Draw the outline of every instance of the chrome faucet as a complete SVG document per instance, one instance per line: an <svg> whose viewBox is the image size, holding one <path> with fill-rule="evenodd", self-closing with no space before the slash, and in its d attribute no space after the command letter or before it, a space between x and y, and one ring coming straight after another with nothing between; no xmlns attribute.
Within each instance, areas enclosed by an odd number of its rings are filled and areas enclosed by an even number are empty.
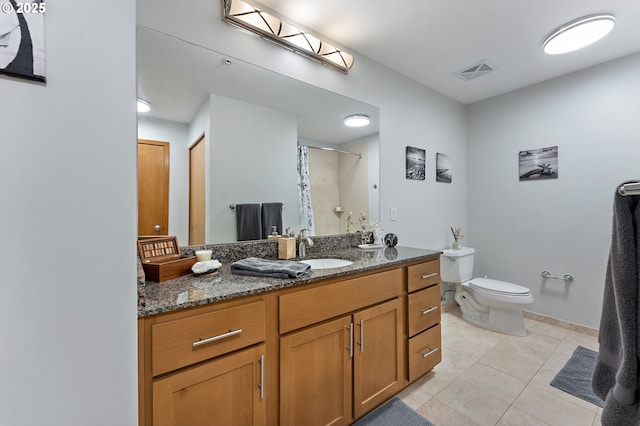
<svg viewBox="0 0 640 426"><path fill-rule="evenodd" d="M300 231L297 238L298 242L298 257L303 259L306 255L306 246L312 247L314 243L313 240L309 237L305 237L304 234L305 231L309 231L309 229L305 228Z"/></svg>

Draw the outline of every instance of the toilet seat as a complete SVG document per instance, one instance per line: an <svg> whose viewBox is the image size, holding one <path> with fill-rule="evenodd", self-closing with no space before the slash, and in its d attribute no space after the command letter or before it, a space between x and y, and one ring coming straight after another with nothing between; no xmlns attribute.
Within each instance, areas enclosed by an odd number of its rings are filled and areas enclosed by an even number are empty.
<svg viewBox="0 0 640 426"><path fill-rule="evenodd" d="M467 283L470 288L491 294L507 296L520 296L525 297L531 295L528 288L515 284L497 280L485 278L474 278Z"/></svg>

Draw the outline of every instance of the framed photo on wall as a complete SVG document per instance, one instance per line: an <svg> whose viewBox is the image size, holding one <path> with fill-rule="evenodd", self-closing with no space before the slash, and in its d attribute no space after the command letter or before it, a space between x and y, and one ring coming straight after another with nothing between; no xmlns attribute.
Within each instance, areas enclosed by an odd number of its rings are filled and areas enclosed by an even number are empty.
<svg viewBox="0 0 640 426"><path fill-rule="evenodd" d="M0 74L42 82L46 82L45 63L44 30L44 15L46 7L45 1L17 2L13 0L3 0L0 4L2 10L0 14Z"/></svg>
<svg viewBox="0 0 640 426"><path fill-rule="evenodd" d="M558 146L552 146L543 148L526 150L519 152L519 181L530 180L553 179L558 179Z"/></svg>
<svg viewBox="0 0 640 426"><path fill-rule="evenodd" d="M450 183L452 182L451 163L450 157L446 154L440 153L436 153L436 182Z"/></svg>
<svg viewBox="0 0 640 426"><path fill-rule="evenodd" d="M406 179L415 180L425 180L426 172L426 150L418 148L407 146L406 149Z"/></svg>

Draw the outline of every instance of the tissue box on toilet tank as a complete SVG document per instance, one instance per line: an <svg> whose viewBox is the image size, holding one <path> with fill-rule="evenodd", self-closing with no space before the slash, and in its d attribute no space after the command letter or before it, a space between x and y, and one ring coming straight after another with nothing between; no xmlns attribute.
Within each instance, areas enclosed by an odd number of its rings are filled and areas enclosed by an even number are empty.
<svg viewBox="0 0 640 426"><path fill-rule="evenodd" d="M195 264L197 260L195 256L182 257L176 236L164 236L158 237L155 236L151 237L141 237L137 242L139 254L147 281L161 282L191 273L191 267Z"/></svg>

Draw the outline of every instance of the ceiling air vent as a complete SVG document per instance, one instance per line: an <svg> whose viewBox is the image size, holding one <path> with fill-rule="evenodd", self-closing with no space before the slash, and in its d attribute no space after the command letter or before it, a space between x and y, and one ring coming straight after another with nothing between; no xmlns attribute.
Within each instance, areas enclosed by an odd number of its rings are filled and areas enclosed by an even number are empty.
<svg viewBox="0 0 640 426"><path fill-rule="evenodd" d="M456 75L460 78L466 81L472 80L487 74L493 71L494 67L488 64L486 60L483 60L473 65L466 67L463 69L454 73Z"/></svg>

